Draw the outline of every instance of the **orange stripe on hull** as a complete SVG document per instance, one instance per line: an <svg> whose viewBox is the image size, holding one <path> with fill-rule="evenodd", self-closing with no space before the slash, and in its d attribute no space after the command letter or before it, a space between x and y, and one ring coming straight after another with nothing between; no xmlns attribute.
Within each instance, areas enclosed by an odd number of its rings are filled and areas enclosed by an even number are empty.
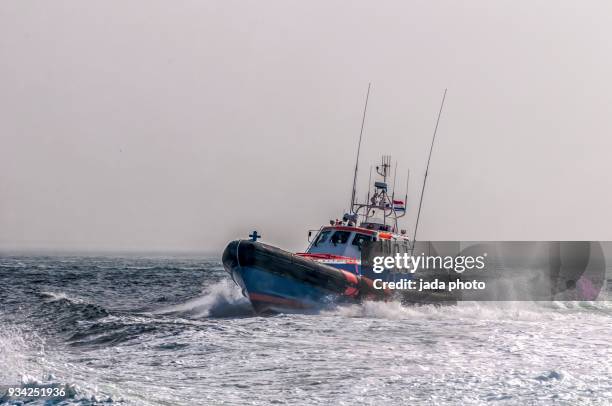
<svg viewBox="0 0 612 406"><path fill-rule="evenodd" d="M356 275L352 273L345 271L342 270L342 272L345 278L348 282L356 285L358 284L358 280Z"/></svg>

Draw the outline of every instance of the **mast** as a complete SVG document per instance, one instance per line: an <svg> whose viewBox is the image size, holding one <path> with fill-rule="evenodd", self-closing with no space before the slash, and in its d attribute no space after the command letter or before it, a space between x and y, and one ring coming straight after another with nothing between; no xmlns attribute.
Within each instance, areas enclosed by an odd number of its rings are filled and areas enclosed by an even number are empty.
<svg viewBox="0 0 612 406"><path fill-rule="evenodd" d="M395 185L397 174L397 167L398 163L396 160L393 176L393 186L391 198L391 213L394 219L394 225L393 232L397 232L397 214L395 210Z"/></svg>
<svg viewBox="0 0 612 406"><path fill-rule="evenodd" d="M445 89L441 103L434 130L431 144L424 177L422 187L417 216L414 233L413 237L412 250L414 250L416 241L418 227L420 215L424 194L428 172L429 167L433 149L437 132L438 127L442 112L445 100L447 89Z"/></svg>
<svg viewBox="0 0 612 406"><path fill-rule="evenodd" d="M365 102L362 118L361 128L360 130L358 146L356 160L355 164L353 184L351 198L350 211L352 214L354 206L356 195L356 183L357 179L360 150L365 121L369 96L371 85L371 83L368 83L368 87Z"/></svg>
<svg viewBox="0 0 612 406"><path fill-rule="evenodd" d="M374 186L377 208L382 211L383 221L383 225L386 225L387 211L385 206L388 199L387 190L388 192L387 178L390 166L391 157L387 155L383 155L381 161L381 165L376 166L376 171L378 175L382 177L382 182L375 182Z"/></svg>

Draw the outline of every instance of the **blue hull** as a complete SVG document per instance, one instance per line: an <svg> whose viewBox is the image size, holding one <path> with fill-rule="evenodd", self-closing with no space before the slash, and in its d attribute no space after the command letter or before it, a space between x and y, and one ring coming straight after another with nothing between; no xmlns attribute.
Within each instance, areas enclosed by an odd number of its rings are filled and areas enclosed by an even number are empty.
<svg viewBox="0 0 612 406"><path fill-rule="evenodd" d="M343 299L340 296L324 289L299 281L269 272L265 270L250 266L232 268L233 280L243 289L243 294L248 297L256 312L260 313L275 312L289 312L313 310L327 307Z"/></svg>
<svg viewBox="0 0 612 406"><path fill-rule="evenodd" d="M225 268L249 299L257 313L317 309L324 308L339 302L357 302L363 298L364 293L371 290L367 282L360 276L354 274L357 270L355 264L350 265L352 272L317 262L265 244L244 240L238 240L230 242L223 253L223 263Z"/></svg>

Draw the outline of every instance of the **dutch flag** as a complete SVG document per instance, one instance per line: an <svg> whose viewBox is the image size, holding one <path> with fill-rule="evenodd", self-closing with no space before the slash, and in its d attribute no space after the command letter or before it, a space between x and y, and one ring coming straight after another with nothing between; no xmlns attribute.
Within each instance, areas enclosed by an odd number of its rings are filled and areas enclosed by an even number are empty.
<svg viewBox="0 0 612 406"><path fill-rule="evenodd" d="M400 212L404 212L405 210L405 205L404 201L398 200L393 200L393 209L396 211Z"/></svg>

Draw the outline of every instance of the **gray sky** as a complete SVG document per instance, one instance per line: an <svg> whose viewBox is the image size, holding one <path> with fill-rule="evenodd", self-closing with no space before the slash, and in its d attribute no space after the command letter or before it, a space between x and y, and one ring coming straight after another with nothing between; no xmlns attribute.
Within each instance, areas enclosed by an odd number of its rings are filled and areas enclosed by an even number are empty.
<svg viewBox="0 0 612 406"><path fill-rule="evenodd" d="M257 228L267 241L295 250L305 248L307 231L341 215L349 200L355 151L367 82L373 84L364 138L359 194L364 194L370 164L387 152L399 160L402 186L407 167L412 169L406 228L412 231L429 142L443 89L449 90L431 168L419 232L421 239L452 240L612 240L610 223L612 152L612 7L609 2L547 1L400 1L396 2L316 1L4 1L0 2L0 249L145 250L220 250L227 241Z"/></svg>

